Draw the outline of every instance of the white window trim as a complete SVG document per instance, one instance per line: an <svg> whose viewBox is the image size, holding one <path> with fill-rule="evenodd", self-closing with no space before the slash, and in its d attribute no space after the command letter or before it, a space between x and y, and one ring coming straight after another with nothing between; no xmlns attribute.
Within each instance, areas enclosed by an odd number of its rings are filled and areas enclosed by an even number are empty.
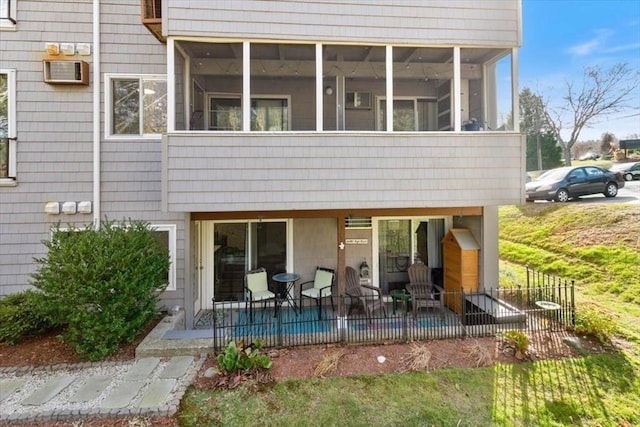
<svg viewBox="0 0 640 427"><path fill-rule="evenodd" d="M112 134L111 131L113 123L113 103L111 87L114 80L124 80L128 79L147 80L158 80L165 81L168 86L168 80L166 75L156 74L113 74L107 73L105 76L104 88L105 100L105 104L104 121L105 125L104 130L104 138L110 140L124 140L145 139L160 140L163 136L160 134L149 134L127 135L122 135ZM167 109L167 114L169 113Z"/></svg>
<svg viewBox="0 0 640 427"><path fill-rule="evenodd" d="M11 0L9 3L8 18L0 17L0 31L7 30L16 30L16 16L17 6L16 4L18 0Z"/></svg>
<svg viewBox="0 0 640 427"><path fill-rule="evenodd" d="M167 231L169 240L169 255L170 259L169 274L169 282L166 287L165 291L176 291L176 230L177 228L175 224L149 224L150 229L157 231Z"/></svg>
<svg viewBox="0 0 640 427"><path fill-rule="evenodd" d="M16 183L17 162L16 157L17 153L16 114L16 69L0 69L0 74L7 74L8 105L8 132L7 136L9 139L9 155L8 178L0 178L0 186L14 186Z"/></svg>

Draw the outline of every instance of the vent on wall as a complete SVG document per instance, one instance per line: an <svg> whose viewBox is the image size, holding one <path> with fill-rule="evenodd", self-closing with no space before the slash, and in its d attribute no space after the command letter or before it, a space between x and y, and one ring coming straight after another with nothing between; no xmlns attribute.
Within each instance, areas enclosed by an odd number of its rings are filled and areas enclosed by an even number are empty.
<svg viewBox="0 0 640 427"><path fill-rule="evenodd" d="M371 217L356 217L350 216L352 217L346 217L345 220L346 228L372 228L372 221Z"/></svg>
<svg viewBox="0 0 640 427"><path fill-rule="evenodd" d="M66 84L89 85L89 66L87 62L83 61L43 60L44 74L44 82L51 84Z"/></svg>

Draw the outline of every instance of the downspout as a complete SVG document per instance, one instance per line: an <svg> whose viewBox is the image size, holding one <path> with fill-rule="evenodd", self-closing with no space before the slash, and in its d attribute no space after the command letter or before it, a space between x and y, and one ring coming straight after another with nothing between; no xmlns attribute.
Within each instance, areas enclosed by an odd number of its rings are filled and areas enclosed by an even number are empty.
<svg viewBox="0 0 640 427"><path fill-rule="evenodd" d="M100 130L100 97L101 91L100 78L101 74L100 67L100 4L99 0L93 0L93 99L93 210L93 221L95 229L100 228L101 208L100 201L101 203L100 182L101 172L100 143L101 139Z"/></svg>

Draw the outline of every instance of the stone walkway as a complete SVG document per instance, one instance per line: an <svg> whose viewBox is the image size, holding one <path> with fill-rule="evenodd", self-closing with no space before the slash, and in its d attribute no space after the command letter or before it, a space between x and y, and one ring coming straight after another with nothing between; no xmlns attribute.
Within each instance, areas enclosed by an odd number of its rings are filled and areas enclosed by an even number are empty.
<svg viewBox="0 0 640 427"><path fill-rule="evenodd" d="M60 420L96 416L163 415L173 415L176 411L187 386L192 382L205 357L183 356L174 356L169 358L148 357L126 362L85 363L70 365L60 365L38 368L29 367L15 368L0 368L0 424L16 421L25 422L39 420Z"/></svg>

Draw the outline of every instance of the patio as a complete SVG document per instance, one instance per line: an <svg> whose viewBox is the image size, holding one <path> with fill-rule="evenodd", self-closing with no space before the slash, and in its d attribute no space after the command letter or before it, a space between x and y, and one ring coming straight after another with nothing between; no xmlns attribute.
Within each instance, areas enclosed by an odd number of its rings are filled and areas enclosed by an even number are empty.
<svg viewBox="0 0 640 427"><path fill-rule="evenodd" d="M453 338L471 336L491 336L509 330L518 329L528 333L541 330L563 329L574 322L573 284L559 284L552 286L496 290L478 294L449 293L444 297L461 299L462 312L457 313L448 308L441 310L431 308L419 310L416 317L401 304L394 311L391 298L385 299L386 316L382 311L377 311L369 319L364 313L356 311L348 315L349 297L336 297L336 312L332 311L329 304L322 307L322 319L318 320L318 310L314 304L305 304L298 313L288 306L283 306L275 317L273 305L267 304L266 309L260 305L254 309L254 320L250 321L244 304L236 302L214 302L215 310L200 312L195 329L184 329L184 313L180 311L166 317L143 342L135 353L139 357L146 356L191 355L220 350L231 339L249 342L260 338L266 347L284 347L341 343L364 343L403 342ZM541 301L554 302L553 309L548 309Z"/></svg>

